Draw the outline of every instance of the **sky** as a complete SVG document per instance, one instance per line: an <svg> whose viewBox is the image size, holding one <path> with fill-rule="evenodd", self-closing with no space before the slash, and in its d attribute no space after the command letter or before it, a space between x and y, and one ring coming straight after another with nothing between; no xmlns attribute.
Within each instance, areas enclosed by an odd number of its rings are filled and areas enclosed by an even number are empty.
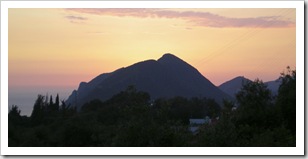
<svg viewBox="0 0 308 159"><path fill-rule="evenodd" d="M140 61L151 59L157 60L165 53L171 53L193 66L216 86L237 76L244 76L252 80L258 78L264 81L276 80L287 65L294 69L296 64L295 35L295 9L282 8L268 9L264 8L218 9L191 9L187 8L177 9L159 8L137 9L132 8L120 9L85 9L79 8L63 9L59 8L49 9L15 9L9 8L8 28L8 51L9 105L16 104L20 107L32 107L38 94L46 94L55 96L58 92L61 99L67 99L69 94L83 81L87 82L102 73L111 72L119 68L128 66ZM29 109L21 113L29 115L33 111Z"/></svg>

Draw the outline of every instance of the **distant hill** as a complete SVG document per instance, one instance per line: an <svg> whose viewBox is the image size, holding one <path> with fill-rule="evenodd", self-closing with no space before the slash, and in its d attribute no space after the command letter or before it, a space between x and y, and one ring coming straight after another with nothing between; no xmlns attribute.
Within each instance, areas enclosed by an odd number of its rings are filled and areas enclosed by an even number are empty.
<svg viewBox="0 0 308 159"><path fill-rule="evenodd" d="M157 60L148 60L140 62L124 68L122 68L110 73L101 74L89 82L81 82L78 89L74 90L66 102L79 107L90 100L97 99L104 101L110 98L121 91L125 90L128 86L133 85L135 86L137 90L148 92L153 100L162 97L167 98L179 96L190 98L191 97L201 97L212 98L221 104L223 99L231 99L231 97L219 89L208 80L196 69L181 59L171 54L167 53Z"/></svg>
<svg viewBox="0 0 308 159"><path fill-rule="evenodd" d="M236 98L235 96L237 92L241 90L242 86L242 84L247 82L252 81L242 76L238 76L238 77L232 79L224 83L217 87L227 94L235 99ZM277 95L278 94L278 90L281 83L281 82L278 78L277 80L265 82L263 83L268 86L266 87L271 91L273 95Z"/></svg>
<svg viewBox="0 0 308 159"><path fill-rule="evenodd" d="M265 82L266 86L267 84L268 89L270 89L271 90L273 95L278 95L278 90L280 85L282 81L279 79L277 79L277 80Z"/></svg>
<svg viewBox="0 0 308 159"><path fill-rule="evenodd" d="M237 92L241 90L242 86L242 84L247 82L252 81L248 79L243 76L239 76L237 77L232 79L228 81L227 81L219 86L217 87L220 89L224 92L227 93L227 94L235 99L235 96Z"/></svg>

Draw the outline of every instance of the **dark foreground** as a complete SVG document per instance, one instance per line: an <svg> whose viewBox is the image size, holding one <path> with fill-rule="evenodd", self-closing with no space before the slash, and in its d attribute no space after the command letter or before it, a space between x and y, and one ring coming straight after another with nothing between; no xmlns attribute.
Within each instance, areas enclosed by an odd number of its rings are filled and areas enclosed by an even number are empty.
<svg viewBox="0 0 308 159"><path fill-rule="evenodd" d="M296 126L296 93L295 89L296 83L295 71L290 71L281 75L283 81L281 85L277 96L273 97L262 81L257 80L250 82L244 84L242 90L238 93L235 101L225 101L223 105L219 106L214 100L203 98L194 98L188 99L180 97L176 97L168 99L158 99L152 102L148 93L138 91L133 87L129 87L124 91L103 102L96 100L87 103L79 110L73 106L67 106L64 102L60 103L58 95L54 102L52 98L39 95L33 108L33 111L30 117L20 116L20 112L17 106L12 106L9 113L8 141L9 147L82 147L147 146L158 147L181 146L190 147L194 146L213 147L242 147L251 146L255 147L264 146L269 147L276 146L280 147L285 146L296 146L295 140ZM212 121L197 125L191 125L188 119L201 119L206 117ZM190 130L190 126L197 126L198 130L193 133Z"/></svg>

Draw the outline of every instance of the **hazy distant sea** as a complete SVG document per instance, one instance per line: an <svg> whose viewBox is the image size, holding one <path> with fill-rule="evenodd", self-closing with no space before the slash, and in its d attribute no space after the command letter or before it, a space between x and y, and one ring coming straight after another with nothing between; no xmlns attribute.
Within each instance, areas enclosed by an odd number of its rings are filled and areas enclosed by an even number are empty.
<svg viewBox="0 0 308 159"><path fill-rule="evenodd" d="M35 101L37 98L38 94L44 95L53 96L53 101L55 101L55 98L58 92L60 100L66 100L73 90L73 88L25 88L9 88L8 93L8 106L10 107L13 105L17 105L21 111L21 115L23 115L30 116L32 112Z"/></svg>

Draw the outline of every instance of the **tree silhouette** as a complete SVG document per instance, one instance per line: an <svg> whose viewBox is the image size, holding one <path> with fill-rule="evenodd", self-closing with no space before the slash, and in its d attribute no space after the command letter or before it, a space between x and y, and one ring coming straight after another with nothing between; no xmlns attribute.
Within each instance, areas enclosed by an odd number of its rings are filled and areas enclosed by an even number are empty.
<svg viewBox="0 0 308 159"><path fill-rule="evenodd" d="M53 98L51 94L50 97L49 106L53 106L54 102L53 104Z"/></svg>
<svg viewBox="0 0 308 159"><path fill-rule="evenodd" d="M12 105L9 111L8 118L10 123L11 122L15 124L21 124L22 122L22 118L20 114L21 111L20 110L17 105Z"/></svg>
<svg viewBox="0 0 308 159"><path fill-rule="evenodd" d="M9 111L9 115L16 116L20 116L20 112L21 112L18 107L17 105L12 105L12 106Z"/></svg>
<svg viewBox="0 0 308 159"><path fill-rule="evenodd" d="M55 101L55 107L56 111L59 111L60 103L59 98L59 94L57 94Z"/></svg>
<svg viewBox="0 0 308 159"><path fill-rule="evenodd" d="M271 92L270 91L267 87L261 80L257 79L253 82L249 81L243 85L242 89L236 94L238 104L239 104L237 111L237 119L238 125L241 125L246 126L244 125L259 127L267 127L268 125L266 120L267 116L266 112L267 112L270 107L272 100Z"/></svg>
<svg viewBox="0 0 308 159"><path fill-rule="evenodd" d="M279 88L278 93L276 105L281 111L284 123L291 131L295 136L296 130L296 72L295 70L291 70L289 66L287 68L287 72L281 73L281 77L279 78L283 81Z"/></svg>
<svg viewBox="0 0 308 159"><path fill-rule="evenodd" d="M31 116L31 121L35 124L39 124L42 120L44 116L45 106L46 102L44 102L44 99L45 97L41 95L38 95L38 96L35 102Z"/></svg>

